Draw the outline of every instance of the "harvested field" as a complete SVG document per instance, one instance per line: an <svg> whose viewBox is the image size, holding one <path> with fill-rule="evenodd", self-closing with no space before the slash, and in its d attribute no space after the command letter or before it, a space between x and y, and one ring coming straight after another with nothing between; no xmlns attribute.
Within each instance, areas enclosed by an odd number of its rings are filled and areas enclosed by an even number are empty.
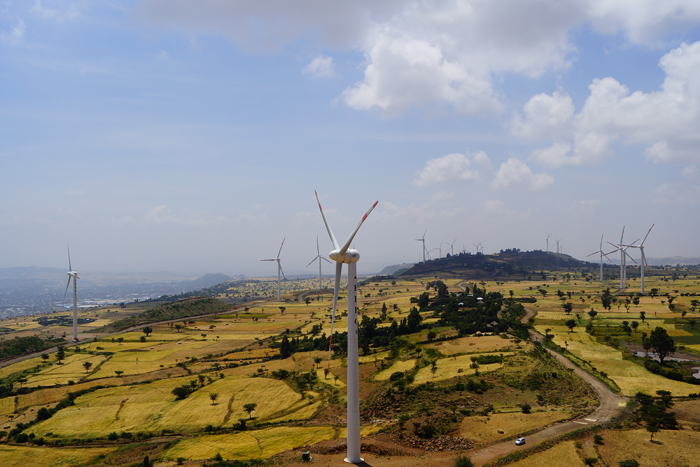
<svg viewBox="0 0 700 467"><path fill-rule="evenodd" d="M488 416L466 416L460 425L459 435L480 442L490 442L505 439L525 433L534 429L544 427L552 423L573 417L573 413L567 411L551 410L553 411L536 412L525 414L521 412L505 413L495 413Z"/></svg>
<svg viewBox="0 0 700 467"><path fill-rule="evenodd" d="M428 348L433 348L445 355L452 355L466 353L489 352L493 352L506 349L511 350L517 346L509 339L505 339L498 336L489 336L473 337L466 337L434 344L425 345Z"/></svg>
<svg viewBox="0 0 700 467"><path fill-rule="evenodd" d="M700 461L698 457L698 445L700 445L700 432L681 430L662 430L654 435L654 442L650 442L650 433L643 429L624 431L605 431L604 436L604 441L602 445L598 446L598 450L604 462L609 465L616 466L621 460L632 459L637 460L642 467L669 466L677 467L684 466L700 466Z"/></svg>
<svg viewBox="0 0 700 467"><path fill-rule="evenodd" d="M552 467L556 466L577 467L585 467L585 465L577 453L574 441L567 441L558 444L546 451L537 453L509 465L513 467ZM524 448L528 448L525 444Z"/></svg>
<svg viewBox="0 0 700 467"><path fill-rule="evenodd" d="M404 372L410 370L414 368L416 363L414 359L409 360L396 362L389 368L379 372L375 375L374 379L378 381L384 381L389 379L393 373L398 372Z"/></svg>
<svg viewBox="0 0 700 467"><path fill-rule="evenodd" d="M107 454L116 448L53 448L0 445L0 465L7 467L45 466L58 467L81 465L87 462L101 454Z"/></svg>
<svg viewBox="0 0 700 467"><path fill-rule="evenodd" d="M432 374L430 365L422 368L417 372L413 385L423 384L429 381L438 381L452 378L458 376L463 376L475 374L476 370L470 367L471 363L469 354L460 356L447 358L437 360L437 370L435 374ZM492 371L501 367L500 363L479 365L478 371L481 373Z"/></svg>
<svg viewBox="0 0 700 467"><path fill-rule="evenodd" d="M94 369L108 357L80 353L68 356L62 364L54 364L29 377L26 385L27 387L48 386L52 386L58 384L66 385L70 381L78 382L89 374L82 365L86 362L90 362Z"/></svg>

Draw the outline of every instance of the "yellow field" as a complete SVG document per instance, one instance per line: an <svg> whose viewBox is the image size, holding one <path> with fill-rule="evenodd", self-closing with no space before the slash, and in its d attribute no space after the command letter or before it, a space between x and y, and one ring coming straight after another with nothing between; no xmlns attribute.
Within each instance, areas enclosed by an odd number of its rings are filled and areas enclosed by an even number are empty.
<svg viewBox="0 0 700 467"><path fill-rule="evenodd" d="M91 371L107 358L106 357L80 353L66 357L62 365L54 364L33 375L28 378L27 387L46 386L50 386L58 384L64 385L71 381L77 382L89 374L83 366L84 361L92 363Z"/></svg>
<svg viewBox="0 0 700 467"><path fill-rule="evenodd" d="M30 359L0 368L0 379L4 378L14 373L20 372L30 368L33 368L44 361L39 357ZM54 357L50 360L55 362Z"/></svg>
<svg viewBox="0 0 700 467"><path fill-rule="evenodd" d="M324 383L340 389L346 387L346 385L340 378L336 381L334 378L334 374L338 374L340 376L342 369L335 369L330 371L332 372L328 374L328 379L325 379L324 369L320 369L316 370L316 374L318 378L318 380Z"/></svg>
<svg viewBox="0 0 700 467"><path fill-rule="evenodd" d="M80 465L87 462L101 454L107 454L116 448L48 448L0 445L0 464L4 467L49 466L54 467L59 467Z"/></svg>
<svg viewBox="0 0 700 467"><path fill-rule="evenodd" d="M218 452L224 459L233 460L240 460L256 458L266 458L289 449L334 438L335 430L329 427L311 427L305 428L277 427L256 431L248 431L241 433L205 436L183 440L165 453L166 459L174 460L179 457L195 460L212 459Z"/></svg>
<svg viewBox="0 0 700 467"><path fill-rule="evenodd" d="M555 335L554 342L561 347L565 346L564 341L568 342L568 351L582 359L590 362L599 371L604 371L620 388L624 395L631 396L641 391L653 395L657 389L662 388L669 391L675 396L684 396L698 391L697 386L668 379L651 373L643 367L622 359L622 352L598 343L588 334L581 330L570 334L565 326L549 325L540 325L535 328L543 335L545 327L552 328L550 332Z"/></svg>
<svg viewBox="0 0 700 467"><path fill-rule="evenodd" d="M410 370L414 368L416 363L414 359L409 360L396 362L389 368L379 372L375 375L374 379L378 381L384 381L389 379L393 373L398 372L404 372Z"/></svg>
<svg viewBox="0 0 700 467"><path fill-rule="evenodd" d="M574 441L565 441L543 452L537 453L509 465L513 467L553 467L557 466L576 467L585 467L584 463L579 456L576 450Z"/></svg>
<svg viewBox="0 0 700 467"><path fill-rule="evenodd" d="M696 466L700 465L698 457L698 445L700 445L700 432L683 430L661 430L653 436L655 443L650 443L650 434L644 429L625 431L606 431L603 435L605 441L597 448L604 462L610 465L617 465L620 461L628 459L636 459L643 466Z"/></svg>
<svg viewBox="0 0 700 467"><path fill-rule="evenodd" d="M466 337L434 344L427 345L426 347L435 349L446 355L452 355L464 353L491 352L508 349L513 349L517 346L509 339L504 339L498 336L484 336L480 337Z"/></svg>
<svg viewBox="0 0 700 467"><path fill-rule="evenodd" d="M62 410L50 419L36 425L30 430L40 437L51 431L69 437L89 437L104 436L114 431L158 431L164 428L179 430L199 430L209 424L220 426L229 426L237 422L239 418L248 418L248 414L242 409L245 403L258 403L258 408L253 413L254 418L261 419L283 415L289 410L302 408L301 396L281 381L263 378L242 378L230 377L218 380L196 391L184 400L176 401L171 392L174 387L189 383L194 377L185 377L158 381L149 384L101 389L76 399L75 405ZM218 393L217 403L213 405L208 395L213 392ZM81 424L70 423L79 417Z"/></svg>
<svg viewBox="0 0 700 467"><path fill-rule="evenodd" d="M488 416L475 416L465 417L461 424L459 429L460 435L479 442L490 442L512 437L555 422L561 420L567 419L573 416L572 412L554 410L552 411L538 412L534 412L530 414L523 414L522 412L504 413L495 413ZM499 433L498 430L502 430L505 433Z"/></svg>
<svg viewBox="0 0 700 467"><path fill-rule="evenodd" d="M471 363L470 356L466 355L447 358L437 360L437 371L433 376L430 365L422 368L417 372L413 385L423 384L429 381L438 381L452 378L458 376L462 376L473 375L477 370L470 368ZM495 363L479 366L478 371L481 373L495 370L501 367L501 363Z"/></svg>

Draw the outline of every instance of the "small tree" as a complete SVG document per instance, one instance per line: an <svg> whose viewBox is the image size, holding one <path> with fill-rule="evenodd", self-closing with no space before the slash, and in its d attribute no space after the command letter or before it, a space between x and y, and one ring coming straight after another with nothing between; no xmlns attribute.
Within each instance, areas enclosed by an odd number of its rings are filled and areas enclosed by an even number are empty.
<svg viewBox="0 0 700 467"><path fill-rule="evenodd" d="M183 327L182 325L178 324L175 325L175 327L178 334Z"/></svg>
<svg viewBox="0 0 700 467"><path fill-rule="evenodd" d="M92 363L88 361L85 361L83 364L84 369L85 367L86 372L90 372L89 371L92 365Z"/></svg>
<svg viewBox="0 0 700 467"><path fill-rule="evenodd" d="M663 365L663 361L666 357L675 353L676 349L675 342L672 337L668 335L666 330L662 327L658 327L651 331L649 342L651 343L651 347L655 351L659 358L660 364Z"/></svg>
<svg viewBox="0 0 700 467"><path fill-rule="evenodd" d="M324 379L327 379L330 372L330 369L329 368L325 368L324 371Z"/></svg>
<svg viewBox="0 0 700 467"><path fill-rule="evenodd" d="M571 302L570 302L566 302L561 305L567 315L572 312L573 306Z"/></svg>
<svg viewBox="0 0 700 467"><path fill-rule="evenodd" d="M146 335L147 338L153 331L153 329L149 326L143 328L143 331Z"/></svg>
<svg viewBox="0 0 700 467"><path fill-rule="evenodd" d="M61 362L61 360L65 359L65 354L66 356L65 350L63 346L58 346L58 349L56 353L56 357L58 361L59 365Z"/></svg>
<svg viewBox="0 0 700 467"><path fill-rule="evenodd" d="M474 465L470 458L465 456L460 455L455 459L454 466L455 467L473 467Z"/></svg>
<svg viewBox="0 0 700 467"><path fill-rule="evenodd" d="M209 396L212 402L212 405L215 405L215 402L218 397L218 393L214 392L210 393L209 392Z"/></svg>
<svg viewBox="0 0 700 467"><path fill-rule="evenodd" d="M437 364L435 360L434 359L431 363L431 370L430 370L434 378L438 369Z"/></svg>
<svg viewBox="0 0 700 467"><path fill-rule="evenodd" d="M123 337L120 337L117 339L120 345L122 345L122 343L124 339Z"/></svg>
<svg viewBox="0 0 700 467"><path fill-rule="evenodd" d="M318 367L322 360L322 358L318 356L317 356L313 358L316 365L316 369L318 369Z"/></svg>
<svg viewBox="0 0 700 467"><path fill-rule="evenodd" d="M280 306L279 309L280 309L280 313L283 315L286 309L286 307L282 306Z"/></svg>
<svg viewBox="0 0 700 467"><path fill-rule="evenodd" d="M591 320L593 320L596 316L599 313L593 309L592 308L589 312L588 310L588 315L589 315Z"/></svg>
<svg viewBox="0 0 700 467"><path fill-rule="evenodd" d="M334 380L336 386L337 384L337 380L338 382L339 376L335 374L334 374Z"/></svg>
<svg viewBox="0 0 700 467"><path fill-rule="evenodd" d="M570 319L565 322L566 328L567 326L570 330L570 333L573 332L573 328L576 327L576 322L574 319Z"/></svg>
<svg viewBox="0 0 700 467"><path fill-rule="evenodd" d="M255 403L248 403L243 405L244 409L244 410L249 413L249 418L252 419L252 412L256 410L257 404Z"/></svg>
<svg viewBox="0 0 700 467"><path fill-rule="evenodd" d="M45 363L49 358L50 358L48 354L44 353L41 355L42 361L43 359Z"/></svg>

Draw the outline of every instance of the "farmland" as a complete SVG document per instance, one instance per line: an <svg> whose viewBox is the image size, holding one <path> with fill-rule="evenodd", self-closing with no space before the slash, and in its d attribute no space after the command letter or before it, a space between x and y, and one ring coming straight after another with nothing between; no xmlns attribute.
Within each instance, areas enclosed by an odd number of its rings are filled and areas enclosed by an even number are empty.
<svg viewBox="0 0 700 467"><path fill-rule="evenodd" d="M9 382L16 393L0 399L0 418L6 433L25 423L24 433L45 446L4 445L0 455L20 457L32 451L59 465L77 462L100 463L92 458L116 456L108 444L142 443L162 460L188 459L196 465L219 454L230 459L268 458L286 450L344 438L345 358L342 348L333 350L329 373L326 377L332 298L330 291L316 291L314 281L287 281L282 302L253 298L277 291L275 281L255 280L216 291L220 298L247 298L247 303L210 316L193 316L140 328L109 335L97 329L145 310L143 306L88 311L95 323L81 327L84 338L77 346L68 347L60 363L52 351L48 359L31 358L0 369L0 378ZM419 311L410 312L426 289L432 301L438 299L435 277L377 279L359 284L360 331L376 334L360 355L363 436L401 445L417 438L427 446L440 436L458 436L469 440L473 450L591 412L597 403L589 386L551 359L514 329L491 332L484 322L480 331L462 335L429 305ZM700 393L700 387L654 374L643 368L643 357L631 356L628 349L642 344L642 334L663 327L687 353L700 346L700 331L689 321L700 317L689 296L675 290L700 293L696 278L668 281L653 276L647 282L649 290L657 289L654 297L617 294L609 309L602 306L604 291L615 283L601 283L556 272L532 279L469 282L453 276L442 278L447 293L459 294L478 286L484 295L496 292L523 301L536 332L550 336L545 343L629 398L641 391L653 395L661 386L677 397ZM593 453L611 466L619 460L612 448L628 442L642 443L646 432L636 424L603 430L606 446L577 448L572 442L564 442L512 464L526 466L551 464L553 459L565 457L575 466ZM686 426L700 426L700 406L693 400L676 400L679 421ZM20 334L57 332L26 317L6 324ZM680 452L696 440L692 435L661 432ZM334 328L341 343L348 319L340 308ZM62 407L45 420L34 421L41 408L51 410L60 403ZM409 318L421 324L411 332L402 330ZM622 332L623 322L639 322L631 333ZM164 448L163 435L176 436L178 441ZM569 318L577 321L573 330L564 324ZM561 308L564 302L572 303L571 312ZM668 294L673 297L674 309L669 309ZM186 387L180 399L173 391ZM78 443L89 448L71 451ZM399 333L389 340L382 337L390 333Z"/></svg>

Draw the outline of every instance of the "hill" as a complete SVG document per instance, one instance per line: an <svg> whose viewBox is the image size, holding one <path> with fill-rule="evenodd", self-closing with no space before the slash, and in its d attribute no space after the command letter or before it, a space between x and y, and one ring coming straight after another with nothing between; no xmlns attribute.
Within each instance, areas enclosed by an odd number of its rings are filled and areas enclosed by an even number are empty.
<svg viewBox="0 0 700 467"><path fill-rule="evenodd" d="M232 278L228 276L223 274L218 273L216 274L207 274L195 280L191 281L191 286L194 290L206 288L210 287L232 280Z"/></svg>
<svg viewBox="0 0 700 467"><path fill-rule="evenodd" d="M568 255L549 252L539 250L524 252L517 249L508 249L492 255L462 253L416 264L411 268L400 274L401 276L425 275L448 272L448 273L487 277L520 275L525 276L540 271L572 271L592 270L598 266L596 264L579 260Z"/></svg>
<svg viewBox="0 0 700 467"><path fill-rule="evenodd" d="M409 269L415 265L415 263L403 263L401 264L391 265L384 268L380 271L379 275L392 275L397 273L401 273Z"/></svg>

